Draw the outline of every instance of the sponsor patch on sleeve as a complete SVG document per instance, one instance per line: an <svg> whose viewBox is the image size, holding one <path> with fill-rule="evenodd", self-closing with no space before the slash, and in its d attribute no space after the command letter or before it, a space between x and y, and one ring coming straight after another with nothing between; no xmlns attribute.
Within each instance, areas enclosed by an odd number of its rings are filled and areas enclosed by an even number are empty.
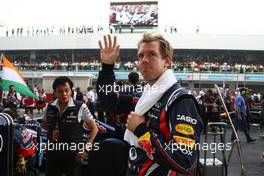
<svg viewBox="0 0 264 176"><path fill-rule="evenodd" d="M181 145L179 146L184 146L189 148L192 149L194 148L195 144L195 140L192 139L179 136L173 136L173 138L177 144Z"/></svg>
<svg viewBox="0 0 264 176"><path fill-rule="evenodd" d="M190 117L191 116L177 114L176 117L177 121L182 121L195 125L197 124L197 119Z"/></svg>
<svg viewBox="0 0 264 176"><path fill-rule="evenodd" d="M180 123L176 125L175 128L176 132L181 133L179 134L190 135L194 135L194 130L192 126L185 124Z"/></svg>

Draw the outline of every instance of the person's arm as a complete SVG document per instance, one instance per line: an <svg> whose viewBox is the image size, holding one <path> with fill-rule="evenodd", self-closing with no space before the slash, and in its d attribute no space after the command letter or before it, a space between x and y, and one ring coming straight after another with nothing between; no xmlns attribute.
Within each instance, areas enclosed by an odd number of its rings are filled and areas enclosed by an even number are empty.
<svg viewBox="0 0 264 176"><path fill-rule="evenodd" d="M150 158L153 157L153 160L163 167L185 174L192 173L196 166L198 157L199 149L196 148L196 144L198 144L200 139L200 135L202 128L202 121L195 104L192 99L188 98L183 100L169 109L167 115L161 115L161 123L160 125L161 131L156 134L148 130L146 123L142 123L135 129L134 133L139 139L139 143L147 153ZM167 117L170 123L168 126L164 125ZM162 135L162 131L167 131L167 136Z"/></svg>
<svg viewBox="0 0 264 176"><path fill-rule="evenodd" d="M88 108L86 105L87 104L82 104L78 115L78 119L82 120L87 125L90 130L90 132L88 138L86 142L85 147L86 148L87 148L86 146L91 146L98 132L98 130L97 126L95 122L95 118L94 120L93 117ZM83 160L85 155L86 151L84 151L85 149L83 151L79 151L76 155L76 160L81 161L79 160Z"/></svg>
<svg viewBox="0 0 264 176"><path fill-rule="evenodd" d="M92 119L90 120L86 122L85 122L88 127L90 130L89 136L86 142L87 145L92 144L98 132L98 129L94 119Z"/></svg>
<svg viewBox="0 0 264 176"><path fill-rule="evenodd" d="M117 40L115 36L113 42L110 35L106 36L108 37L104 36L104 48L102 45L101 41L99 41L101 55L102 69L99 73L96 89L98 97L101 103L103 109L108 112L113 112L118 114L123 113L129 112L133 110L134 110L134 104L135 104L132 96L128 95L120 94L114 91L115 87L114 88L115 77L114 70L113 72L114 65L119 55L119 45L117 45Z"/></svg>
<svg viewBox="0 0 264 176"><path fill-rule="evenodd" d="M93 143L93 141L95 137L97 134L98 130L97 126L95 122L95 120L92 115L86 104L82 104L81 108L80 109L80 113L79 111L78 118L80 118L85 124L86 122L86 124L90 130L90 133L86 143L89 144Z"/></svg>
<svg viewBox="0 0 264 176"><path fill-rule="evenodd" d="M97 82L97 94L102 106L105 111L109 112L113 112L118 114L125 113L129 112L133 110L135 105L133 96L119 93L114 91L114 86L115 78L113 70L113 66L104 64L102 64L102 69L99 74L99 76Z"/></svg>

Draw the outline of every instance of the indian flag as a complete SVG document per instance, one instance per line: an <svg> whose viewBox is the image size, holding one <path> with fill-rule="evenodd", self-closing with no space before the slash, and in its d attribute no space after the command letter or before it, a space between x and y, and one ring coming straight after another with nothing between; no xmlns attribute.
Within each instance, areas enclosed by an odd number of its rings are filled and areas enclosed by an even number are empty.
<svg viewBox="0 0 264 176"><path fill-rule="evenodd" d="M36 99L37 97L29 88L24 80L22 76L19 72L17 68L3 55L2 56L2 63L3 67L2 80L2 86L5 91L7 91L9 90L9 86L12 85L14 86L15 90L21 94L26 95L28 96Z"/></svg>

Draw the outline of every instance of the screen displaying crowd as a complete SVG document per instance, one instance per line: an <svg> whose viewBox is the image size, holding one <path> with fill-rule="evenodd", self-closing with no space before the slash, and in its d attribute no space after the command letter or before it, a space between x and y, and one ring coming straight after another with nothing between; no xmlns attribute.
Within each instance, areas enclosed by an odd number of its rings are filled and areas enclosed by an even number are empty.
<svg viewBox="0 0 264 176"><path fill-rule="evenodd" d="M110 6L110 25L125 25L144 26L157 26L158 24L158 6L157 2L142 2L138 3L134 2L135 3L111 3Z"/></svg>

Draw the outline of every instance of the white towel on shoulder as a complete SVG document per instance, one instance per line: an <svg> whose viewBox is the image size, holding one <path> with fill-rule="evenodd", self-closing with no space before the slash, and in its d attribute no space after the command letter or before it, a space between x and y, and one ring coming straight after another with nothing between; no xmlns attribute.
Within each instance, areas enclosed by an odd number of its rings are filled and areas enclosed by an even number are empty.
<svg viewBox="0 0 264 176"><path fill-rule="evenodd" d="M142 116L143 115L158 101L169 88L177 82L177 81L173 72L171 69L167 69L153 85L151 87L148 83L145 87L142 95L138 101L135 108L135 113L136 113ZM139 147L138 142L138 138L132 132L127 129L126 130L124 136L124 140L126 141L131 145L135 145L133 146Z"/></svg>

